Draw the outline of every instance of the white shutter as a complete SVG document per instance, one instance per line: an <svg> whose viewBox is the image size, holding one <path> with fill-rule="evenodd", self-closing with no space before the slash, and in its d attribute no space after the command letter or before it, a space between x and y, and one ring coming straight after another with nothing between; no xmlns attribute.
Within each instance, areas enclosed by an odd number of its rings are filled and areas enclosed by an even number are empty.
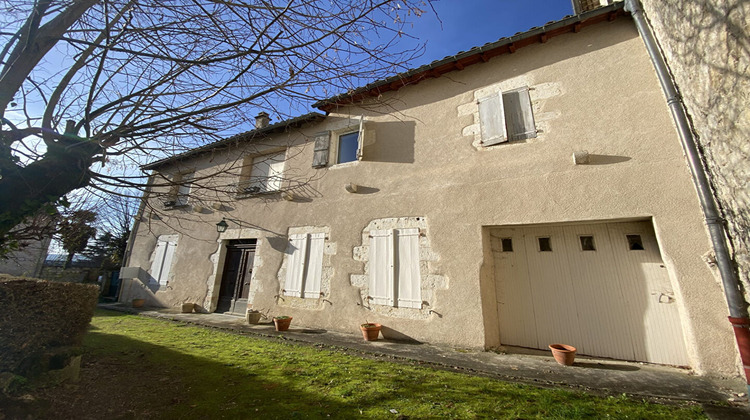
<svg viewBox="0 0 750 420"><path fill-rule="evenodd" d="M360 120L358 135L358 140L356 156L357 160L360 161L363 159L363 150L365 138L364 119L362 116Z"/></svg>
<svg viewBox="0 0 750 420"><path fill-rule="evenodd" d="M536 137L536 130L533 115L532 105L530 99L528 87L518 89L503 93L503 106L504 106L508 136L509 140L520 140Z"/></svg>
<svg viewBox="0 0 750 420"><path fill-rule="evenodd" d="M290 241L287 253L288 255L286 281L284 289L284 294L290 296L301 297L302 284L304 273L305 263L305 259L307 248L307 234L300 234L298 235L290 235Z"/></svg>
<svg viewBox="0 0 750 420"><path fill-rule="evenodd" d="M257 187L257 192L265 192L278 191L281 187L282 177L284 165L285 151L279 153L259 156L253 159L253 161L248 188Z"/></svg>
<svg viewBox="0 0 750 420"><path fill-rule="evenodd" d="M479 100L479 109L482 140L483 146L488 146L508 141L505 123L505 117L502 97L502 92Z"/></svg>
<svg viewBox="0 0 750 420"><path fill-rule="evenodd" d="M282 177L284 167L285 151L275 155L270 156L268 162L269 166L268 175L268 179L265 191L277 191L281 189Z"/></svg>
<svg viewBox="0 0 750 420"><path fill-rule="evenodd" d="M397 230L397 273L398 307L404 307L420 309L422 304L421 295L421 283L419 263L419 229L415 228Z"/></svg>
<svg viewBox="0 0 750 420"><path fill-rule="evenodd" d="M304 284L304 298L320 298L324 244L325 240L325 233L314 233L310 235L310 241L307 254L306 273Z"/></svg>
<svg viewBox="0 0 750 420"><path fill-rule="evenodd" d="M394 248L393 237L393 230L372 230L370 234L369 263L369 294L372 299L371 303L382 305L388 305L393 306L394 278L394 267L393 254Z"/></svg>
<svg viewBox="0 0 750 420"><path fill-rule="evenodd" d="M152 263L150 273L151 277L150 282L153 283L158 284L161 276L161 270L162 270L165 253L168 243L164 241L160 240L157 243L154 254L154 259Z"/></svg>
<svg viewBox="0 0 750 420"><path fill-rule="evenodd" d="M182 206L187 205L191 188L192 179L194 178L194 173L188 173L190 174L185 174L180 177L177 196L176 201L176 206Z"/></svg>
<svg viewBox="0 0 750 420"><path fill-rule="evenodd" d="M165 244L165 249L164 256L160 273L158 280L160 285L166 285L168 281L169 276L176 247L176 242L167 241Z"/></svg>
<svg viewBox="0 0 750 420"><path fill-rule="evenodd" d="M314 158L312 166L315 168L325 167L328 163L329 159L330 141L330 131L326 131L315 134L314 139Z"/></svg>

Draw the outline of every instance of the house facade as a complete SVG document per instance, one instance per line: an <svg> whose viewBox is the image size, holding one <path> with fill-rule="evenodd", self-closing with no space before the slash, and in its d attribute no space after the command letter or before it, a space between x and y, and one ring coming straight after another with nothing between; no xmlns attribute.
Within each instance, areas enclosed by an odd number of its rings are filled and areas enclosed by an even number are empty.
<svg viewBox="0 0 750 420"><path fill-rule="evenodd" d="M262 114L255 130L144 166L153 172L124 269L121 301L145 297L152 306L176 307L185 302L197 303L203 311L242 314L249 307L271 315L292 315L297 326L355 332L366 321L384 324L383 336L464 347L487 348L514 346L544 349L556 341L576 346L581 354L688 367L703 375L737 376L736 352L721 288L713 269L702 257L711 250L698 200L658 81L632 21L619 4L574 16L489 44L316 104L321 111L271 125Z"/></svg>

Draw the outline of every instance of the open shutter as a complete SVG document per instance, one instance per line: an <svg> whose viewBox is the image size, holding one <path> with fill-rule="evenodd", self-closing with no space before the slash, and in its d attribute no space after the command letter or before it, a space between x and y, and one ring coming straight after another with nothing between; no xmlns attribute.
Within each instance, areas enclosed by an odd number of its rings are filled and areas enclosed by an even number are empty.
<svg viewBox="0 0 750 420"><path fill-rule="evenodd" d="M421 282L419 264L419 229L415 228L397 230L397 273L398 307L404 307L420 309L422 304L421 295Z"/></svg>
<svg viewBox="0 0 750 420"><path fill-rule="evenodd" d="M509 140L518 140L532 138L536 138L536 129L534 121L532 107L530 99L528 86L523 88L503 93L502 97L505 114Z"/></svg>
<svg viewBox="0 0 750 420"><path fill-rule="evenodd" d="M364 119L362 116L360 120L358 135L358 142L356 156L357 160L360 161L363 159L363 150L365 138Z"/></svg>
<svg viewBox="0 0 750 420"><path fill-rule="evenodd" d="M166 249L168 243L160 240L157 243L154 254L154 259L152 263L150 272L151 278L149 282L158 284L160 281Z"/></svg>
<svg viewBox="0 0 750 420"><path fill-rule="evenodd" d="M290 296L301 297L302 284L304 276L305 262L308 241L306 233L297 235L290 235L290 241L288 251L288 257L286 279L284 290L285 295Z"/></svg>
<svg viewBox="0 0 750 420"><path fill-rule="evenodd" d="M191 188L191 184L194 177L194 173L190 173L188 174L183 174L180 178L177 196L176 203L177 206L183 206L188 204L189 195Z"/></svg>
<svg viewBox="0 0 750 420"><path fill-rule="evenodd" d="M325 167L328 163L329 159L330 141L330 131L326 131L315 134L314 139L314 158L312 166L315 168Z"/></svg>
<svg viewBox="0 0 750 420"><path fill-rule="evenodd" d="M325 233L314 233L310 235L310 240L307 254L306 273L304 284L304 298L320 298L322 270L323 256L325 237Z"/></svg>
<svg viewBox="0 0 750 420"><path fill-rule="evenodd" d="M158 280L160 285L165 285L167 284L172 265L173 260L176 247L176 242L166 241L168 242L164 242L166 246L165 247L164 257L163 259L162 266Z"/></svg>
<svg viewBox="0 0 750 420"><path fill-rule="evenodd" d="M393 281L394 277L394 263L393 259L394 243L394 239L393 230L372 230L370 234L369 263L369 294L372 299L371 303L376 304L393 306L394 285Z"/></svg>
<svg viewBox="0 0 750 420"><path fill-rule="evenodd" d="M281 189L282 179L285 160L285 152L282 152L268 157L268 163L269 167L268 172L268 178L265 191L277 191Z"/></svg>
<svg viewBox="0 0 750 420"><path fill-rule="evenodd" d="M505 123L504 108L503 106L502 93L497 94L479 100L479 107L482 141L483 146L488 146L508 141Z"/></svg>

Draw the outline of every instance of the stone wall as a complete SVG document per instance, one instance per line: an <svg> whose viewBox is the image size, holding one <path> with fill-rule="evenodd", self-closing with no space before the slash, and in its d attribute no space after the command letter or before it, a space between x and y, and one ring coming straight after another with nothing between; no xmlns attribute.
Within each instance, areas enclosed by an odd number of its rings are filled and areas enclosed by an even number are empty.
<svg viewBox="0 0 750 420"><path fill-rule="evenodd" d="M745 0L642 0L644 8L679 88L696 134L717 200L727 224L730 243L747 298L750 285L750 171L750 73L750 3Z"/></svg>

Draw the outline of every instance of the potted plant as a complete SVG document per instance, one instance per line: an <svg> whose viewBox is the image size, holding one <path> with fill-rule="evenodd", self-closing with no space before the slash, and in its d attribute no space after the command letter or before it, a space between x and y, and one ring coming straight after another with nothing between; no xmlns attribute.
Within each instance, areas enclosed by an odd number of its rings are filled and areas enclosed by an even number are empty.
<svg viewBox="0 0 750 420"><path fill-rule="evenodd" d="M287 331L293 318L289 316L277 316L272 318L276 329L276 331Z"/></svg>
<svg viewBox="0 0 750 420"><path fill-rule="evenodd" d="M573 365L576 353L576 348L572 346L564 344L551 344L549 346L556 361L560 364L565 366L569 366Z"/></svg>
<svg viewBox="0 0 750 420"><path fill-rule="evenodd" d="M371 323L367 322L359 326L362 332L364 340L369 341L376 341L381 331L382 325L377 323Z"/></svg>
<svg viewBox="0 0 750 420"><path fill-rule="evenodd" d="M249 324L257 324L259 323L262 316L261 312L258 311L253 309L248 309L246 314L247 320Z"/></svg>

